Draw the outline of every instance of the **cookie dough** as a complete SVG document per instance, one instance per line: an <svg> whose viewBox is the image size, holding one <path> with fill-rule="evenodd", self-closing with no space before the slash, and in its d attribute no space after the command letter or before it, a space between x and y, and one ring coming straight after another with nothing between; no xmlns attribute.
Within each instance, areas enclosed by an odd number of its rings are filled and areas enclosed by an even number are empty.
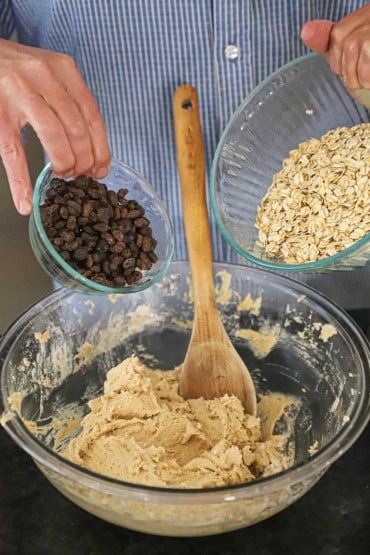
<svg viewBox="0 0 370 555"><path fill-rule="evenodd" d="M103 395L89 402L90 413L82 420L82 432L69 443L63 454L69 460L100 474L128 482L170 488L203 488L237 484L282 471L292 464L292 456L287 447L287 439L281 435L263 436L260 418L246 414L239 399L234 396L227 396L212 400L197 399L185 400L178 394L180 367L170 371L151 370L143 365L136 356L132 356L108 372Z"/></svg>

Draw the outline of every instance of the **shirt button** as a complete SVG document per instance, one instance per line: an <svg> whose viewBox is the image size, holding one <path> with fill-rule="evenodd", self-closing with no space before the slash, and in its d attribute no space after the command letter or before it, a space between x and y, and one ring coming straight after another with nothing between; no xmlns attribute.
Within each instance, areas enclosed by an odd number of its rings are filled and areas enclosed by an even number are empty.
<svg viewBox="0 0 370 555"><path fill-rule="evenodd" d="M224 53L226 58L227 58L230 60L234 60L238 58L239 54L239 47L235 45L229 44L231 45L226 46Z"/></svg>

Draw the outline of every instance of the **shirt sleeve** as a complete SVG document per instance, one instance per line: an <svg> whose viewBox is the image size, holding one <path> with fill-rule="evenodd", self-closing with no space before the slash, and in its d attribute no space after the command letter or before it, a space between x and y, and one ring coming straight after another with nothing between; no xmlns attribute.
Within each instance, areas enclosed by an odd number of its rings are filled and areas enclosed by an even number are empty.
<svg viewBox="0 0 370 555"><path fill-rule="evenodd" d="M15 26L15 20L11 5L11 0L0 0L0 38L8 39L11 35L14 30Z"/></svg>

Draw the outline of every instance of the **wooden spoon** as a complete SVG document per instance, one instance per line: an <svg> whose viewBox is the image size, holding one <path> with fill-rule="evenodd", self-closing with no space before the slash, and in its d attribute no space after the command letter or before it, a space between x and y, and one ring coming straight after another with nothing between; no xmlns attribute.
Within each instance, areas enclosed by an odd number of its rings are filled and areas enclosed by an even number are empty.
<svg viewBox="0 0 370 555"><path fill-rule="evenodd" d="M247 368L233 346L225 330L216 305L213 277L211 240L206 199L204 150L197 95L196 91L191 85L183 85L176 90L174 98L174 114L178 169L180 180L184 221L193 284L195 311L193 328L190 342L183 365L179 391L185 399L202 397L210 399L232 393L241 400L247 413L256 415L256 396L253 382Z"/></svg>

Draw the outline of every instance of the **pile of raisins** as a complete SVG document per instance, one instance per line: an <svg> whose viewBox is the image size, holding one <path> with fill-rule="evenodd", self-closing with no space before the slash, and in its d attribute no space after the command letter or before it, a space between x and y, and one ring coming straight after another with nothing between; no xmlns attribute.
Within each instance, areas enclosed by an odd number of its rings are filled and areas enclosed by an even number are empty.
<svg viewBox="0 0 370 555"><path fill-rule="evenodd" d="M141 281L144 270L149 270L158 259L155 253L157 242L153 237L149 219L144 216L145 210L137 201L126 199L128 189L122 189L118 191L108 190L106 185L86 176L81 176L69 182L54 177L47 189L44 202L40 207L41 220L49 240L67 263L85 277L97 283L114 288L119 288Z"/></svg>

